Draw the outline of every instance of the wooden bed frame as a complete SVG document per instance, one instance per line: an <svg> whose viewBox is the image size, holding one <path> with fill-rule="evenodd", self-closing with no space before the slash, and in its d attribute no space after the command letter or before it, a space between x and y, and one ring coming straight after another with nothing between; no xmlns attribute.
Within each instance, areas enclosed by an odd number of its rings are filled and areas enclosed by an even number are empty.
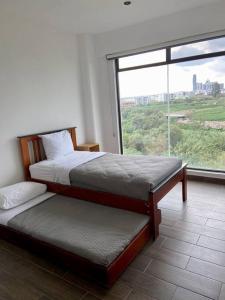
<svg viewBox="0 0 225 300"><path fill-rule="evenodd" d="M0 225L0 237L8 241L29 249L33 252L37 252L61 264L65 265L77 273L84 275L92 280L94 280L107 287L111 287L116 280L145 245L151 238L156 239L159 233L159 225L161 221L161 212L158 208L158 203L178 182L182 182L182 191L183 201L185 201L187 196L187 186L186 165L184 165L149 193L149 197L147 201L140 200L105 192L101 192L70 186L37 180L31 179L29 169L30 165L45 159L45 156L39 134L35 134L27 136L19 137L24 171L26 180L30 180L47 184L48 190L60 194L71 197L75 200L76 198L94 202L118 208L145 214L150 216L150 221L136 236L124 250L107 268L93 263L81 257L63 249L42 241L3 225ZM71 128L65 128L70 132L75 150L77 146L76 139L76 133L75 126ZM46 132L44 133L51 133L63 130L61 129L56 131Z"/></svg>
<svg viewBox="0 0 225 300"><path fill-rule="evenodd" d="M39 135L53 133L63 130L68 130L71 136L75 151L77 147L76 127L72 127L68 128L53 131L45 132L24 136L18 137L20 145L24 172L26 180L39 182L47 184L49 191L68 196L98 203L114 207L128 210L149 215L151 219L151 231L154 240L159 236L159 225L161 222L161 212L158 207L158 203L177 183L182 182L182 198L185 203L187 197L187 181L186 164L183 164L182 167L168 177L150 192L149 193L149 197L147 201L131 198L106 192L103 192L71 186L40 180L32 179L30 175L29 168L30 165L46 159L41 140Z"/></svg>
<svg viewBox="0 0 225 300"><path fill-rule="evenodd" d="M86 259L73 253L51 244L32 237L32 236L23 233L6 226L0 224L0 238L1 238L9 242L29 250L33 253L43 256L52 261L60 265L65 266L72 271L100 284L105 287L110 288L122 273L137 255L149 240L150 233L149 230L149 225L146 225L135 237L117 258L107 267L102 266L98 264L93 263Z"/></svg>

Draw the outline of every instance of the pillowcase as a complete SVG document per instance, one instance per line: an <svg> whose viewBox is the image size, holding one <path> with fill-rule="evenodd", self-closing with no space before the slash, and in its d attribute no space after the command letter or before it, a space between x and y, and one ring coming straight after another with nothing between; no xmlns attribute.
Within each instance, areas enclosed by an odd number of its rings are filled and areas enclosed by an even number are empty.
<svg viewBox="0 0 225 300"><path fill-rule="evenodd" d="M47 189L47 185L34 182L21 182L16 184L1 188L0 189L0 209L9 209L15 207L24 203L40 195L45 193Z"/></svg>
<svg viewBox="0 0 225 300"><path fill-rule="evenodd" d="M46 156L48 160L52 160L60 158L64 156L73 152L74 148L70 133L66 130L50 134L43 135L39 135L39 136L42 140L42 141Z"/></svg>

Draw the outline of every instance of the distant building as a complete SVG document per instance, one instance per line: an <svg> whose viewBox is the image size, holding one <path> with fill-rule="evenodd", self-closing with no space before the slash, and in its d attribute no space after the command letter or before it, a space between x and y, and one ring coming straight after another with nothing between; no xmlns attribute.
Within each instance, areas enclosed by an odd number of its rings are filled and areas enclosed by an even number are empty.
<svg viewBox="0 0 225 300"><path fill-rule="evenodd" d="M123 107L131 107L136 105L135 99L133 98L122 98L120 102L122 108Z"/></svg>
<svg viewBox="0 0 225 300"><path fill-rule="evenodd" d="M151 95L146 95L148 96L144 95L146 96L138 96L134 97L136 105L146 105L150 104L150 103L152 99L151 100Z"/></svg>
<svg viewBox="0 0 225 300"><path fill-rule="evenodd" d="M220 93L224 93L224 85L223 83L213 82L209 81L211 80L207 80L205 83L197 82L197 77L195 73L193 76L193 90L194 94L198 94L211 95L215 93L215 92Z"/></svg>
<svg viewBox="0 0 225 300"><path fill-rule="evenodd" d="M197 88L197 77L195 73L193 76L193 92L196 92Z"/></svg>

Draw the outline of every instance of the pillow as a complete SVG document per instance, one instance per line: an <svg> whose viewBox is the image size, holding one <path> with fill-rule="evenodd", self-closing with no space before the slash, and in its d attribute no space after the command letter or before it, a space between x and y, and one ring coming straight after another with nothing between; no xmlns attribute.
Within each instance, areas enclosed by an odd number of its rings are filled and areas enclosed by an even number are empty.
<svg viewBox="0 0 225 300"><path fill-rule="evenodd" d="M37 183L33 182L21 182L16 184L1 188L0 189L0 209L9 209L15 207L24 203L40 195L45 193L48 187L44 184Z"/></svg>
<svg viewBox="0 0 225 300"><path fill-rule="evenodd" d="M64 156L73 152L74 151L74 147L72 141L70 133L66 130L62 131L50 134L43 135L39 135L39 136L42 140L46 156L48 160L52 160L63 157Z"/></svg>

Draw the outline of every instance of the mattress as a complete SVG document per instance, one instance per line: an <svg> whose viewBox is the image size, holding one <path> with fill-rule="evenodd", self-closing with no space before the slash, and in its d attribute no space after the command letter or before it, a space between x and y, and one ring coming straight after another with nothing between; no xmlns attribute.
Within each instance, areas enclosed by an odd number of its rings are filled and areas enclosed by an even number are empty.
<svg viewBox="0 0 225 300"><path fill-rule="evenodd" d="M0 210L0 224L3 225L7 225L9 220L10 220L17 215L30 208L42 202L55 195L54 193L46 192L44 194L34 198L27 202L14 208L5 210L1 209Z"/></svg>
<svg viewBox="0 0 225 300"><path fill-rule="evenodd" d="M149 192L180 168L182 165L182 160L172 157L153 156L147 155L146 156L122 155L100 152L77 151L63 159L51 161L43 161L30 166L30 171L32 179L37 179L80 187L93 190L107 192L141 200L148 200Z"/></svg>
<svg viewBox="0 0 225 300"><path fill-rule="evenodd" d="M69 174L72 168L76 167L87 162L102 156L105 155L105 152L99 152L79 151L75 151L67 156L66 157L54 160L44 160L34 164L29 167L31 178L41 180L53 182L70 185L70 181Z"/></svg>
<svg viewBox="0 0 225 300"><path fill-rule="evenodd" d="M149 217L144 215L122 210L59 195L55 195L49 199L21 213L14 217L8 222L8 226L21 232L69 251L75 254L85 258L94 263L104 266L110 265L113 261L126 247L130 242L149 221Z"/></svg>
<svg viewBox="0 0 225 300"><path fill-rule="evenodd" d="M107 192L115 194L122 195L141 200L148 200L149 195L149 191L153 190L156 187L182 166L182 160L171 157L170 158L158 156L139 156L121 155L108 153L105 155L80 165L70 171L70 185L77 186L83 188Z"/></svg>

